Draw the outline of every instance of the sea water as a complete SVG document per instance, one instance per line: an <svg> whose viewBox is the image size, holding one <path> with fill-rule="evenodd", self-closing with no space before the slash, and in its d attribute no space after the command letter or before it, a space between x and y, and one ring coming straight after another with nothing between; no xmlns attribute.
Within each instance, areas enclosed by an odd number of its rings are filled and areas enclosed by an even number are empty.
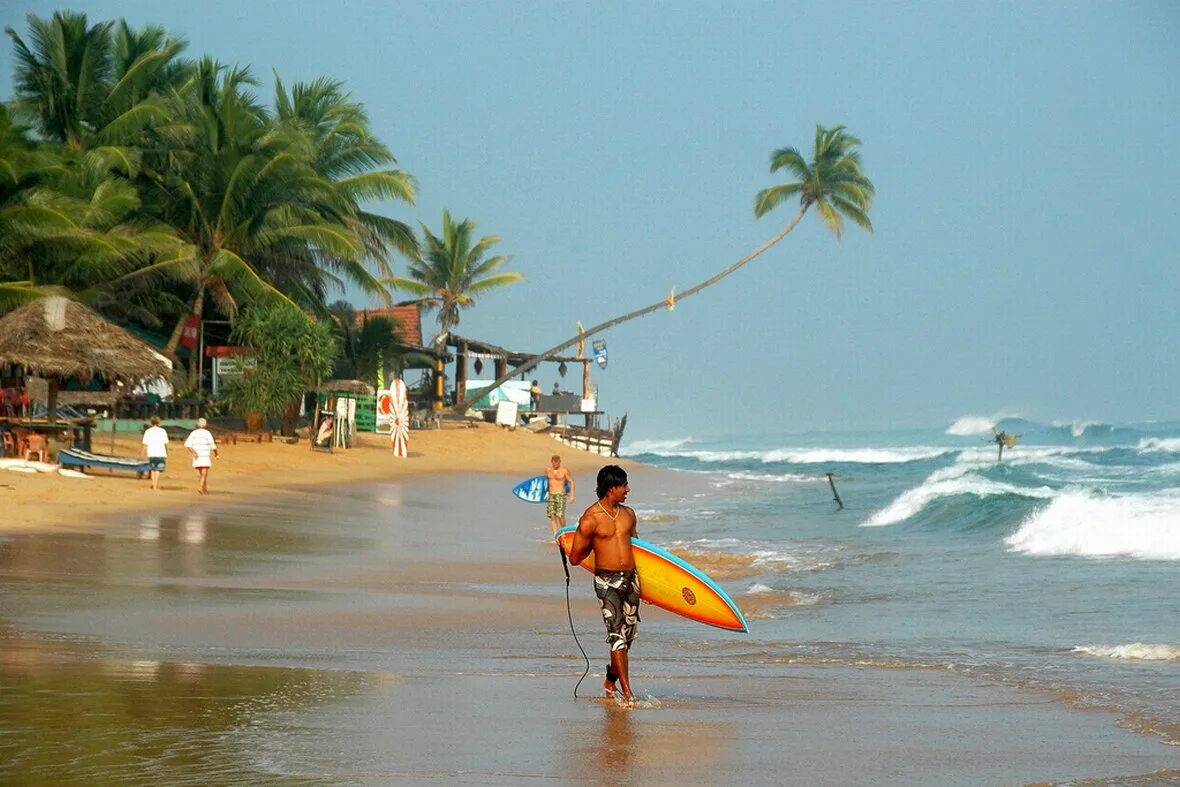
<svg viewBox="0 0 1180 787"><path fill-rule="evenodd" d="M652 498L635 489L640 535L686 556L725 585L750 622L750 639L716 644L734 659L752 664L823 663L944 670L1048 692L1079 705L1117 709L1126 724L1180 745L1180 422L1119 425L1092 423L1046 424L1008 418L995 426L1020 438L999 457L990 421L966 417L947 427L910 431L638 440L622 446L625 457L697 476L706 491ZM828 473L844 505L836 504Z"/></svg>

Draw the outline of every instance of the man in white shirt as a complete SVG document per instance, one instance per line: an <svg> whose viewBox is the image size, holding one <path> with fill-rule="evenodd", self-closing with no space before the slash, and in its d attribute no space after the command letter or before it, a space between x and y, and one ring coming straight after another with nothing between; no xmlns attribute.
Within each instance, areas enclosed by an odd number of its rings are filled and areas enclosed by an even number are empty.
<svg viewBox="0 0 1180 787"><path fill-rule="evenodd" d="M213 457L219 457L218 451L213 435L206 429L207 423L206 418L199 418L196 423L197 428L192 431L185 440L184 446L188 448L193 457L192 464L193 468L197 470L199 478L198 493L207 494L207 480Z"/></svg>
<svg viewBox="0 0 1180 787"><path fill-rule="evenodd" d="M159 478L165 467L167 455L167 447L169 440L167 433L159 424L158 416L152 416L151 421L151 426L143 433L141 455L149 459L150 471L151 489L158 491L159 485Z"/></svg>

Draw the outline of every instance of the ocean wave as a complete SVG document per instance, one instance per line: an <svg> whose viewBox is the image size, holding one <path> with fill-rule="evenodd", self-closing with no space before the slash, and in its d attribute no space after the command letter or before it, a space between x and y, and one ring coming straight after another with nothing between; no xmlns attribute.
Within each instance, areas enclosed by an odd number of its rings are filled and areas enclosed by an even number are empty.
<svg viewBox="0 0 1180 787"><path fill-rule="evenodd" d="M626 441L624 451L625 455L635 455L645 453L660 454L664 452L673 452L681 449L692 442L692 436L682 438Z"/></svg>
<svg viewBox="0 0 1180 787"><path fill-rule="evenodd" d="M957 448L930 446L886 448L785 448L761 450L736 450L724 451L663 449L646 451L647 454L671 458L689 458L705 463L748 462L800 464L828 464L832 463L889 464L922 461L957 452Z"/></svg>
<svg viewBox="0 0 1180 787"><path fill-rule="evenodd" d="M959 418L946 429L945 433L949 435L960 436L986 435L992 433L993 428L997 421L994 417L967 415Z"/></svg>
<svg viewBox="0 0 1180 787"><path fill-rule="evenodd" d="M823 596L816 593L799 592L777 589L760 583L756 583L737 599L744 616L748 619L772 619L777 617L776 612L794 607L819 605L823 600Z"/></svg>
<svg viewBox="0 0 1180 787"><path fill-rule="evenodd" d="M1046 506L1030 514L1021 524L1017 532L1004 540L1012 551L1038 556L1127 557L1149 560L1180 560L1180 496L1166 494L1106 496L1083 490L1070 490L1059 494Z"/></svg>
<svg viewBox="0 0 1180 787"><path fill-rule="evenodd" d="M845 555L838 549L823 545L793 544L788 548L778 544L760 544L734 539L697 539L662 545L669 551L687 561L718 580L748 578L765 572L782 573L790 572L803 573L828 570L855 560L871 559L876 556Z"/></svg>
<svg viewBox="0 0 1180 787"><path fill-rule="evenodd" d="M827 480L822 476L817 476L794 473L775 474L767 473L741 472L726 473L725 478L729 481L766 483L792 483L813 482Z"/></svg>
<svg viewBox="0 0 1180 787"><path fill-rule="evenodd" d="M919 485L906 491L885 507L873 513L862 525L867 526L884 526L899 523L916 515L937 499L965 495L973 495L981 498L1002 495L1012 495L1035 498L1050 498L1056 493L1048 487L1024 487L989 479L977 474L973 465L958 464L934 472Z"/></svg>
<svg viewBox="0 0 1180 787"><path fill-rule="evenodd" d="M1163 661L1180 662L1180 645L1150 644L1137 642L1123 645L1083 645L1074 647L1073 652L1106 658L1139 661Z"/></svg>
<svg viewBox="0 0 1180 787"><path fill-rule="evenodd" d="M1180 437L1171 437L1167 438L1153 437L1148 437L1140 440L1135 449L1140 453L1180 453Z"/></svg>
<svg viewBox="0 0 1180 787"><path fill-rule="evenodd" d="M645 524L675 522L681 519L680 515L652 509L635 509L635 513L638 520Z"/></svg>
<svg viewBox="0 0 1180 787"><path fill-rule="evenodd" d="M1052 425L1075 439L1086 437L1103 436L1111 434L1114 430L1114 426L1105 422L1076 420L1074 421L1055 421Z"/></svg>

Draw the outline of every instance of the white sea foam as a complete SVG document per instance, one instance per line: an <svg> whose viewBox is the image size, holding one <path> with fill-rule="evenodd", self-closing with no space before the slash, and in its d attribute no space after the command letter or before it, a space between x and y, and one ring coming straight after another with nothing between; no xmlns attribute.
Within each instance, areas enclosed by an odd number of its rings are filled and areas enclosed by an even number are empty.
<svg viewBox="0 0 1180 787"><path fill-rule="evenodd" d="M984 497L1007 494L1038 498L1049 498L1055 493L1049 487L1022 487L988 479L975 473L976 466L969 464L957 464L936 471L926 478L921 484L904 492L886 507L875 512L864 522L862 526L882 526L895 524L910 518L919 513L932 502L940 498L967 494Z"/></svg>
<svg viewBox="0 0 1180 787"><path fill-rule="evenodd" d="M794 473L777 474L744 472L727 473L725 477L732 481L737 481L763 483L783 483L814 482L820 480L826 480L821 476L816 476Z"/></svg>
<svg viewBox="0 0 1180 787"><path fill-rule="evenodd" d="M1165 661L1180 662L1180 645L1136 643L1120 645L1086 645L1076 646L1073 651L1079 653L1111 659L1143 661Z"/></svg>
<svg viewBox="0 0 1180 787"><path fill-rule="evenodd" d="M968 415L959 418L946 429L946 434L958 436L968 436L990 434L998 419L992 417Z"/></svg>
<svg viewBox="0 0 1180 787"><path fill-rule="evenodd" d="M828 463L852 463L881 464L902 463L934 458L959 450L954 448L931 446L893 448L855 448L849 449L827 448L785 448L761 450L710 451L706 450L649 450L648 453L670 457L685 457L708 463L717 463L741 461L755 461L765 463L819 464Z"/></svg>
<svg viewBox="0 0 1180 787"><path fill-rule="evenodd" d="M1136 449L1139 453L1180 453L1180 437L1167 438L1149 437L1140 439Z"/></svg>
<svg viewBox="0 0 1180 787"><path fill-rule="evenodd" d="M774 589L771 587L762 583L754 583L747 589L746 593L751 595L774 593Z"/></svg>
<svg viewBox="0 0 1180 787"><path fill-rule="evenodd" d="M1063 421L1060 420L1052 422L1052 426L1061 429L1068 429L1072 437L1076 438L1080 438L1084 436L1087 430L1093 427L1101 427L1105 430L1109 430L1111 426L1105 422L1089 420L1085 420Z"/></svg>
<svg viewBox="0 0 1180 787"><path fill-rule="evenodd" d="M626 441L623 452L627 455L634 455L646 453L661 454L668 452L676 452L692 442L691 436L682 438Z"/></svg>
<svg viewBox="0 0 1180 787"><path fill-rule="evenodd" d="M1180 496L1173 494L1103 496L1086 490L1069 490L1059 494L1046 506L1034 512L1023 521L1016 533L1004 540L1012 551L1041 556L1073 555L1087 557L1110 557L1125 556L1149 560L1180 560Z"/></svg>

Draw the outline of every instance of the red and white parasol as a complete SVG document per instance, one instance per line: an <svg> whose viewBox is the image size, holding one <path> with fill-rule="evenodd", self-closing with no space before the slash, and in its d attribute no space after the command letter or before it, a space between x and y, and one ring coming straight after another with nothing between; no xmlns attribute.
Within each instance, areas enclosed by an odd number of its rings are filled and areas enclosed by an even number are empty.
<svg viewBox="0 0 1180 787"><path fill-rule="evenodd" d="M407 391L405 383L401 379L395 378L390 382L391 411L391 426L390 437L393 454L398 457L408 457L409 422L409 411Z"/></svg>

